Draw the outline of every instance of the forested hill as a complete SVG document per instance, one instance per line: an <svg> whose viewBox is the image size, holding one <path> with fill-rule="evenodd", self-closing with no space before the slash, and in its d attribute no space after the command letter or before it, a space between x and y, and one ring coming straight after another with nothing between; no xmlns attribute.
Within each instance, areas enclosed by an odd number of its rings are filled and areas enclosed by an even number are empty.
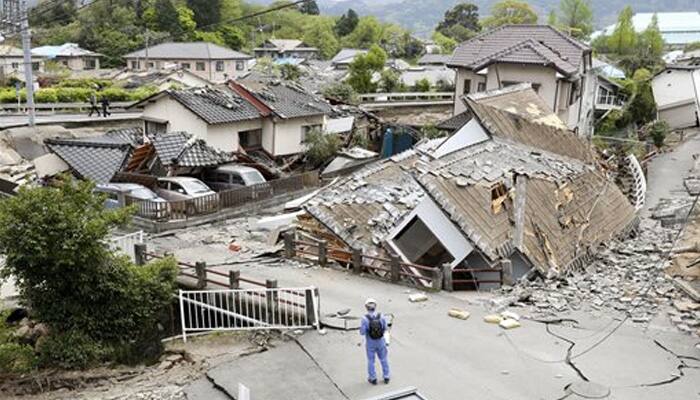
<svg viewBox="0 0 700 400"><path fill-rule="evenodd" d="M428 36L443 16L445 11L462 1L458 0L316 0L323 14L339 15L345 13L348 8L352 8L361 15L373 15L384 21L397 23L423 36ZM696 0L590 0L596 27L601 27L613 23L624 6L631 5L635 12L692 11L699 10L700 2ZM528 0L527 2L536 10L541 17L541 21L545 21L548 13L558 7L560 0ZM495 0L475 0L471 2L479 6L481 16L486 16ZM275 0L252 0L253 3L270 4Z"/></svg>

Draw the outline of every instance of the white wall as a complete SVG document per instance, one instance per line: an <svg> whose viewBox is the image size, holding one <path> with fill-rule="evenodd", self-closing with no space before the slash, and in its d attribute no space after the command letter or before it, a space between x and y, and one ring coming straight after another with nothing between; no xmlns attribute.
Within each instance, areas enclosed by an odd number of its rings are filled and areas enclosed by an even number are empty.
<svg viewBox="0 0 700 400"><path fill-rule="evenodd" d="M262 121L262 145L264 150L269 154L274 154L274 145L275 141L274 137L275 131L275 124L272 117L268 117Z"/></svg>
<svg viewBox="0 0 700 400"><path fill-rule="evenodd" d="M466 110L466 107L461 98L464 94L464 83L467 79L471 80L470 93L476 93L477 91L479 82L485 83L487 79L486 75L477 74L469 70L462 68L456 68L455 85L455 94L454 115L460 114Z"/></svg>
<svg viewBox="0 0 700 400"><path fill-rule="evenodd" d="M168 121L167 132L180 131L184 131L192 134L202 139L207 140L207 124L193 113L176 101L165 95L156 101L145 106L143 113L144 119L149 119L164 120Z"/></svg>
<svg viewBox="0 0 700 400"><path fill-rule="evenodd" d="M695 101L695 90L692 79L692 72L687 70L668 69L655 76L652 82L652 88L655 100L659 109L662 109L668 106L675 105L679 105L691 101Z"/></svg>
<svg viewBox="0 0 700 400"><path fill-rule="evenodd" d="M211 125L208 127L207 142L210 146L223 151L237 151L239 147L239 132L257 129L261 129L263 124L261 119L255 119L257 120L244 121L228 124L223 124Z"/></svg>
<svg viewBox="0 0 700 400"><path fill-rule="evenodd" d="M276 123L274 139L274 149L273 156L280 156L300 153L304 151L305 147L301 142L302 126L313 125L322 125L321 130L325 124L325 116L320 115L310 117L287 119L285 120L279 119ZM264 137L262 142L265 142Z"/></svg>
<svg viewBox="0 0 700 400"><path fill-rule="evenodd" d="M200 77L215 83L220 83L226 81L226 79L233 79L238 78L246 74L249 70L249 60L219 60L197 59L163 59L149 58L148 62L154 64L152 70L165 69L173 65L189 64L188 71ZM146 63L144 58L127 58L127 68L141 71L146 70ZM224 66L223 71L216 71L216 65L217 61L224 61ZM197 70L197 62L204 62L204 70ZM132 61L139 61L138 68L132 68ZM237 62L240 62L241 70L236 69Z"/></svg>
<svg viewBox="0 0 700 400"><path fill-rule="evenodd" d="M546 104L554 109L555 94L557 89L557 81L556 72L553 68L539 66L527 65L500 64L490 66L488 71L487 90L499 89L499 77L501 83L506 82L526 82L540 85L538 92L539 96L543 98Z"/></svg>

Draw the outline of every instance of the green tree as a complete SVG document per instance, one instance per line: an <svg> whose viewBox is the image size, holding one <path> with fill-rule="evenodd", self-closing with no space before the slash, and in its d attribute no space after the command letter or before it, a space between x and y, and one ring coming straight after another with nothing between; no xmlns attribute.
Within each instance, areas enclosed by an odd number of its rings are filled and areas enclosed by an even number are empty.
<svg viewBox="0 0 700 400"><path fill-rule="evenodd" d="M638 52L645 61L644 66L648 68L652 68L656 66L663 65L664 41L658 26L658 18L656 14L654 14L649 25L639 36Z"/></svg>
<svg viewBox="0 0 700 400"><path fill-rule="evenodd" d="M344 39L345 46L355 48L363 49L368 48L374 44L378 44L382 37L382 27L376 18L371 16L369 17L362 17L354 30L348 35Z"/></svg>
<svg viewBox="0 0 700 400"><path fill-rule="evenodd" d="M246 42L245 38L245 34L239 27L231 25L222 26L218 31L225 45L235 50L240 50L244 47Z"/></svg>
<svg viewBox="0 0 700 400"><path fill-rule="evenodd" d="M311 15L319 15L320 11L318 6L315 0L309 0L297 6L300 13Z"/></svg>
<svg viewBox="0 0 700 400"><path fill-rule="evenodd" d="M350 72L347 81L357 93L371 93L376 91L376 85L373 81L374 74L382 71L386 62L386 52L377 45L373 45L367 53L362 55L358 55L348 67Z"/></svg>
<svg viewBox="0 0 700 400"><path fill-rule="evenodd" d="M34 317L50 326L52 335L60 335L66 332L79 332L107 348L120 348L116 353L146 356L147 349L160 349L157 326L160 317L170 303L175 287L177 268L172 259L137 267L125 257L113 253L108 246L108 236L114 227L130 220L130 209L107 210L104 206L105 197L93 194L94 185L88 182L73 182L69 178L58 187L22 189L17 196L0 202L0 249L7 259L0 271L0 277L14 276L23 301L31 306Z"/></svg>
<svg viewBox="0 0 700 400"><path fill-rule="evenodd" d="M306 26L303 38L304 42L319 49L322 58L329 59L333 57L340 49L340 44L333 31L333 23L329 20L322 20L311 23Z"/></svg>
<svg viewBox="0 0 700 400"><path fill-rule="evenodd" d="M339 37L343 37L348 35L355 30L359 22L359 17L356 12L352 9L348 9L347 13L341 16L337 21L335 27L335 32Z"/></svg>
<svg viewBox="0 0 700 400"><path fill-rule="evenodd" d="M491 15L483 19L482 25L491 28L509 24L536 24L538 19L537 13L532 8L529 4L523 1L515 0L503 0L493 5L491 9Z"/></svg>
<svg viewBox="0 0 700 400"><path fill-rule="evenodd" d="M618 21L614 31L608 39L608 49L613 53L620 55L626 55L631 54L635 51L635 47L637 42L637 35L632 20L634 13L630 6L626 6L621 12L618 17Z"/></svg>
<svg viewBox="0 0 700 400"><path fill-rule="evenodd" d="M555 10L551 10L548 15L547 20L547 24L551 26L558 26L559 22L558 21L557 15Z"/></svg>
<svg viewBox="0 0 700 400"><path fill-rule="evenodd" d="M357 94L351 85L347 83L343 82L338 82L328 86L323 89L323 96L330 99L347 103L352 104L356 102L357 98Z"/></svg>
<svg viewBox="0 0 700 400"><path fill-rule="evenodd" d="M283 79L293 81L297 81L301 77L302 73L300 69L296 66L291 64L284 64L280 66L280 74Z"/></svg>
<svg viewBox="0 0 700 400"><path fill-rule="evenodd" d="M453 39L442 34L436 31L432 36L432 40L440 47L443 54L452 54L458 43Z"/></svg>
<svg viewBox="0 0 700 400"><path fill-rule="evenodd" d="M155 21L155 29L157 30L171 33L174 37L179 38L182 33L182 29L178 20L178 12L171 0L156 0L152 8Z"/></svg>
<svg viewBox="0 0 700 400"><path fill-rule="evenodd" d="M401 78L398 72L392 69L388 68L380 72L380 77L379 88L382 92L389 93L396 92L399 87L401 83Z"/></svg>
<svg viewBox="0 0 700 400"><path fill-rule="evenodd" d="M196 22L197 26L203 27L210 29L209 27L214 24L218 24L221 20L221 0L186 0L186 4L194 13L194 19Z"/></svg>
<svg viewBox="0 0 700 400"><path fill-rule="evenodd" d="M314 167L319 167L326 163L335 155L342 145L342 141L337 134L329 134L325 133L320 130L313 130L307 134L306 141L307 149L305 155L310 164Z"/></svg>
<svg viewBox="0 0 700 400"><path fill-rule="evenodd" d="M651 84L652 75L650 71L645 69L639 69L633 73L632 79L627 81L624 86L628 97L625 112L625 120L630 123L634 123L641 126L654 120L656 113L656 104L653 95Z"/></svg>
<svg viewBox="0 0 700 400"><path fill-rule="evenodd" d="M476 34L481 28L479 20L478 6L471 3L459 3L449 10L445 12L443 20L440 21L435 31L440 33L445 36L460 42L468 39Z"/></svg>
<svg viewBox="0 0 700 400"><path fill-rule="evenodd" d="M561 15L559 19L559 22L563 28L567 30L573 37L580 38L588 38L593 30L593 14L588 1L586 0L561 0L560 5L560 9Z"/></svg>
<svg viewBox="0 0 700 400"><path fill-rule="evenodd" d="M192 40L195 36L195 32L197 24L194 18L194 11L185 5L181 5L176 8L178 15L178 21L181 27L182 37L188 40Z"/></svg>
<svg viewBox="0 0 700 400"><path fill-rule="evenodd" d="M426 77L415 82L414 89L417 92L429 92L431 88L431 86L430 82Z"/></svg>
<svg viewBox="0 0 700 400"><path fill-rule="evenodd" d="M43 26L43 27L59 25L66 25L77 19L77 12L76 3L71 1L66 1L60 2L49 0L42 0L37 5L37 6L29 10L29 16L30 26Z"/></svg>

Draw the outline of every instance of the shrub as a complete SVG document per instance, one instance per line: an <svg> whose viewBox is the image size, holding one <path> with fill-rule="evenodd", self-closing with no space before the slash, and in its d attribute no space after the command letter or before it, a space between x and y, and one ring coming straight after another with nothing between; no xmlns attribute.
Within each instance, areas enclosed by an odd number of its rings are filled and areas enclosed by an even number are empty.
<svg viewBox="0 0 700 400"><path fill-rule="evenodd" d="M357 98L357 94L353 87L348 84L343 82L340 82L335 84L328 86L323 90L323 95L328 98L337 100L342 101L348 103L352 103L356 102Z"/></svg>
<svg viewBox="0 0 700 400"><path fill-rule="evenodd" d="M77 88L94 90L100 87L103 88L107 88L112 86L112 81L92 78L74 78L72 79L65 79L56 84L56 87L65 88Z"/></svg>
<svg viewBox="0 0 700 400"><path fill-rule="evenodd" d="M431 87L431 85L428 79L426 77L415 82L414 89L417 92L429 92Z"/></svg>
<svg viewBox="0 0 700 400"><path fill-rule="evenodd" d="M340 137L336 134L326 134L319 130L313 130L307 134L307 146L306 155L307 159L312 166L315 167L322 165L335 155L342 143Z"/></svg>
<svg viewBox="0 0 700 400"><path fill-rule="evenodd" d="M670 130L669 125L664 121L657 121L650 125L649 133L655 146L660 149L664 145L665 139L668 134Z"/></svg>
<svg viewBox="0 0 700 400"><path fill-rule="evenodd" d="M73 102L85 102L89 101L90 96L93 90L85 88L78 88L65 87L57 89L57 94L58 102L64 102L68 103Z"/></svg>
<svg viewBox="0 0 700 400"><path fill-rule="evenodd" d="M121 88L111 87L103 90L98 93L100 97L104 96L110 101L130 101L130 93L126 90Z"/></svg>
<svg viewBox="0 0 700 400"><path fill-rule="evenodd" d="M40 103L54 103L58 102L58 89L49 88L47 89L42 89L36 92L35 97L35 102Z"/></svg>
<svg viewBox="0 0 700 400"><path fill-rule="evenodd" d="M50 335L45 339L40 341L37 347L39 354L39 365L43 367L54 367L68 369L85 369L96 365L106 359L109 352L104 349L99 343L93 340L87 335L78 331L69 331L63 333Z"/></svg>
<svg viewBox="0 0 700 400"><path fill-rule="evenodd" d="M0 92L0 103L17 103L16 93L15 89L2 89ZM26 93L23 88L20 92L20 96L23 103L26 99Z"/></svg>
<svg viewBox="0 0 700 400"><path fill-rule="evenodd" d="M37 365L37 359L31 346L12 342L8 342L4 343L0 343L0 372L7 373L27 373L34 369Z"/></svg>
<svg viewBox="0 0 700 400"><path fill-rule="evenodd" d="M152 95L158 92L158 88L153 86L143 86L129 92L129 96L128 101L139 101Z"/></svg>

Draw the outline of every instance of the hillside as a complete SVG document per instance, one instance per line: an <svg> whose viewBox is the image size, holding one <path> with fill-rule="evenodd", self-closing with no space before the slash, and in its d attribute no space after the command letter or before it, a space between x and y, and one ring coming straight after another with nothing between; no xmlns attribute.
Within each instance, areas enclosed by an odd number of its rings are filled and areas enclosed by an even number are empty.
<svg viewBox="0 0 700 400"><path fill-rule="evenodd" d="M418 35L427 36L441 19L446 10L457 4L461 0L316 0L324 14L339 15L352 8L361 15L374 15L387 22L394 22L412 30ZM637 12L688 11L697 10L699 1L693 0L591 0L592 6L597 27L602 27L614 22L618 13L624 6L631 4ZM549 11L558 7L559 0L528 0L544 20ZM480 7L482 17L487 14L490 7L495 1L491 0L476 0L472 2ZM253 2L264 4L274 0L253 0Z"/></svg>

